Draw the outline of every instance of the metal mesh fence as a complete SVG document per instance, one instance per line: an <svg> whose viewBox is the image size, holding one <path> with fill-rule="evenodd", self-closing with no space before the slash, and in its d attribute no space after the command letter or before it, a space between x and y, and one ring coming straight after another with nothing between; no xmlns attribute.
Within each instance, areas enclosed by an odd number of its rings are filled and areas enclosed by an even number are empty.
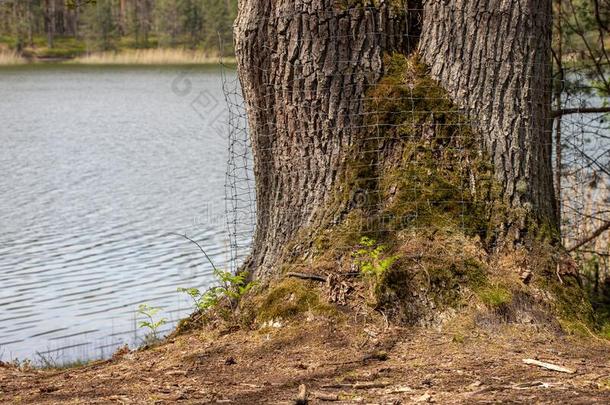
<svg viewBox="0 0 610 405"><path fill-rule="evenodd" d="M254 187L254 179L251 146L249 135L244 102L236 72L231 66L224 65L223 70L223 86L225 94L225 99L229 109L229 119L227 123L228 133L228 143L229 153L225 183L226 213L229 240L230 262L230 270L235 273L238 267L245 259L249 251L256 222L256 197Z"/></svg>

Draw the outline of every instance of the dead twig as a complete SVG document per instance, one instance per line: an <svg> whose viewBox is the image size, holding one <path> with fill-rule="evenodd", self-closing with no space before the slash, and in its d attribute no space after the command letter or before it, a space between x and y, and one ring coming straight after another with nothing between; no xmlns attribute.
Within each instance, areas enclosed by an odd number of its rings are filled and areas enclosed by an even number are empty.
<svg viewBox="0 0 610 405"><path fill-rule="evenodd" d="M196 245L204 255L208 261L212 266L214 270L214 271L218 272L217 268L216 267L213 262L205 251L198 242L197 242L189 237L185 234L184 235L177 233L170 233L170 235L172 235L182 237L186 239Z"/></svg>
<svg viewBox="0 0 610 405"><path fill-rule="evenodd" d="M574 246L568 249L568 252L572 252L587 244L595 239L601 235L601 234L610 229L610 220L600 227L589 236L579 242Z"/></svg>
<svg viewBox="0 0 610 405"><path fill-rule="evenodd" d="M557 276L560 283L561 284L563 284L563 280L560 274L561 267L559 263L557 263L556 268L556 276Z"/></svg>
<svg viewBox="0 0 610 405"><path fill-rule="evenodd" d="M285 276L296 278L320 282L328 282L328 276L322 276L324 275L306 273L288 272ZM361 273L353 272L351 273L337 273L336 276L353 277L357 277Z"/></svg>
<svg viewBox="0 0 610 405"><path fill-rule="evenodd" d="M327 282L327 277L321 275L315 274L298 273L292 272L290 272L285 274L287 275L285 276L290 277L297 278L307 280L322 282Z"/></svg>
<svg viewBox="0 0 610 405"><path fill-rule="evenodd" d="M606 107L585 107L581 108L568 108L556 110L552 112L553 117L557 118L565 115L576 114L588 114L597 113L601 114L610 112L610 108Z"/></svg>

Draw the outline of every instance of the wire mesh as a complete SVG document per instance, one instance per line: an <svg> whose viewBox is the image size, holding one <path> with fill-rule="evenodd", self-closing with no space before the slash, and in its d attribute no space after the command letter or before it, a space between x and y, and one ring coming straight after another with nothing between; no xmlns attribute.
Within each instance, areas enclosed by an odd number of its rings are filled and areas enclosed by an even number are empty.
<svg viewBox="0 0 610 405"><path fill-rule="evenodd" d="M389 31L380 26L358 38L337 22L335 10L310 12L311 20L324 21L331 34L327 39L331 46L346 47L346 52L338 51L335 59L325 62L339 68L328 72L314 54L303 52L311 43L300 43L284 61L292 76L279 78L271 71L262 71L261 96L246 106L239 81L225 80L225 92L231 115L229 137L230 155L226 186L233 269L237 269L246 257L257 225L269 220L256 215L256 190L251 136L257 137L259 153L269 158L265 167L283 170L287 179L294 178L293 190L320 188L329 196L338 183L354 183L352 179L330 177L319 180L319 168L308 166L309 157L298 155L308 148L318 154L323 147L329 162L349 146L360 145L361 163L349 167L359 173L357 184L349 187L351 206L376 216L361 216L364 223L354 227L357 236L369 233L398 232L433 208L459 218L461 231L471 234L482 232L472 220L473 206L480 202L477 187L485 178L484 170L473 171L473 163L480 157L473 153L471 129L477 129L477 112L462 104L450 102L448 95L430 88L424 101L416 83L407 80L389 85L372 69L382 63L383 55L373 54L358 58L349 54L347 42L359 40L394 44L401 49L415 49L420 33L406 28ZM610 213L608 142L610 134L605 113L557 115L553 132L555 156L554 178L561 178L556 194L560 196L563 240L566 247L575 246L608 222ZM597 39L591 39L596 27L574 28L583 11L575 9L572 0L554 1L554 58L553 75L555 110L607 105L607 99L602 90L608 73L607 42L607 20L597 22L603 25ZM403 178L388 181L387 171L396 158L391 152L398 143L403 154L409 144L424 148L420 152L437 161L424 167L416 152L404 166ZM590 252L603 260L608 257L609 240L606 233L579 248L580 253ZM399 217L388 209L396 193L413 197ZM263 117L278 105L299 110L303 115L290 115L270 120ZM291 162L281 161L276 154L287 139L295 140ZM274 23L287 28L301 13L297 11L274 15ZM466 82L452 91L467 101L479 89ZM307 209L299 213L285 213L297 217L295 223L305 227L313 221L314 212ZM504 93L518 90L524 83L517 81L498 83ZM306 192L297 192L297 196L307 204L320 203ZM497 66L498 61L482 58L474 67ZM319 145L314 138L329 139L329 133L341 140ZM270 57L281 58L271 44L263 52ZM320 94L340 95L339 99L330 98L327 103L320 103ZM513 18L503 11L498 9L498 18ZM515 100L508 100L505 109L524 108L509 104ZM586 31L590 44L582 39L581 31ZM269 193L281 194L289 190L273 189ZM564 21L563 32L558 30L557 21ZM596 55L583 56L592 47ZM590 19L594 19L595 10L589 9ZM290 183L274 183L280 188ZM248 127L249 117L255 128ZM413 24L405 19L401 24ZM363 60L371 69L362 66ZM254 25L261 21L249 20ZM561 51L557 63L558 47ZM264 65L254 67L265 70Z"/></svg>

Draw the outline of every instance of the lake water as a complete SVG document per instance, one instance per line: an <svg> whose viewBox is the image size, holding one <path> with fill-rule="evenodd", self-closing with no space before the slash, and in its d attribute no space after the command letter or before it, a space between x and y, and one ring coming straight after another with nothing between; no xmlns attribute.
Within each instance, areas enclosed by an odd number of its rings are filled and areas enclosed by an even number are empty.
<svg viewBox="0 0 610 405"><path fill-rule="evenodd" d="M194 245L170 232L184 233L200 242L218 265L225 265L228 253L225 219L224 183L227 158L226 115L220 70L215 68L193 68L32 66L0 69L0 359L6 361L16 358L64 362L82 358L106 357L122 344L138 344L145 332L137 329L136 307L143 302L164 309L161 315L171 322L163 328L168 331L177 320L191 313L190 302L176 291L177 287L203 287L211 282L211 268Z"/></svg>

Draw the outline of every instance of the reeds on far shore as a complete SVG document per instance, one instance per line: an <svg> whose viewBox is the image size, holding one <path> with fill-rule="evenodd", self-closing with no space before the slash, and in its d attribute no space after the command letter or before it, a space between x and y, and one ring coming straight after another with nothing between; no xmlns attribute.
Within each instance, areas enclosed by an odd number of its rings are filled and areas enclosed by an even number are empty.
<svg viewBox="0 0 610 405"><path fill-rule="evenodd" d="M67 63L99 65L153 65L184 64L217 64L221 62L222 58L217 55L211 55L201 51L197 51L182 49L143 49L139 50L124 50L117 52L110 52L94 53L71 60ZM232 62L233 58L230 58L224 62Z"/></svg>
<svg viewBox="0 0 610 405"><path fill-rule="evenodd" d="M9 50L0 49L0 66L17 65L27 63L27 60L19 55L17 52Z"/></svg>

